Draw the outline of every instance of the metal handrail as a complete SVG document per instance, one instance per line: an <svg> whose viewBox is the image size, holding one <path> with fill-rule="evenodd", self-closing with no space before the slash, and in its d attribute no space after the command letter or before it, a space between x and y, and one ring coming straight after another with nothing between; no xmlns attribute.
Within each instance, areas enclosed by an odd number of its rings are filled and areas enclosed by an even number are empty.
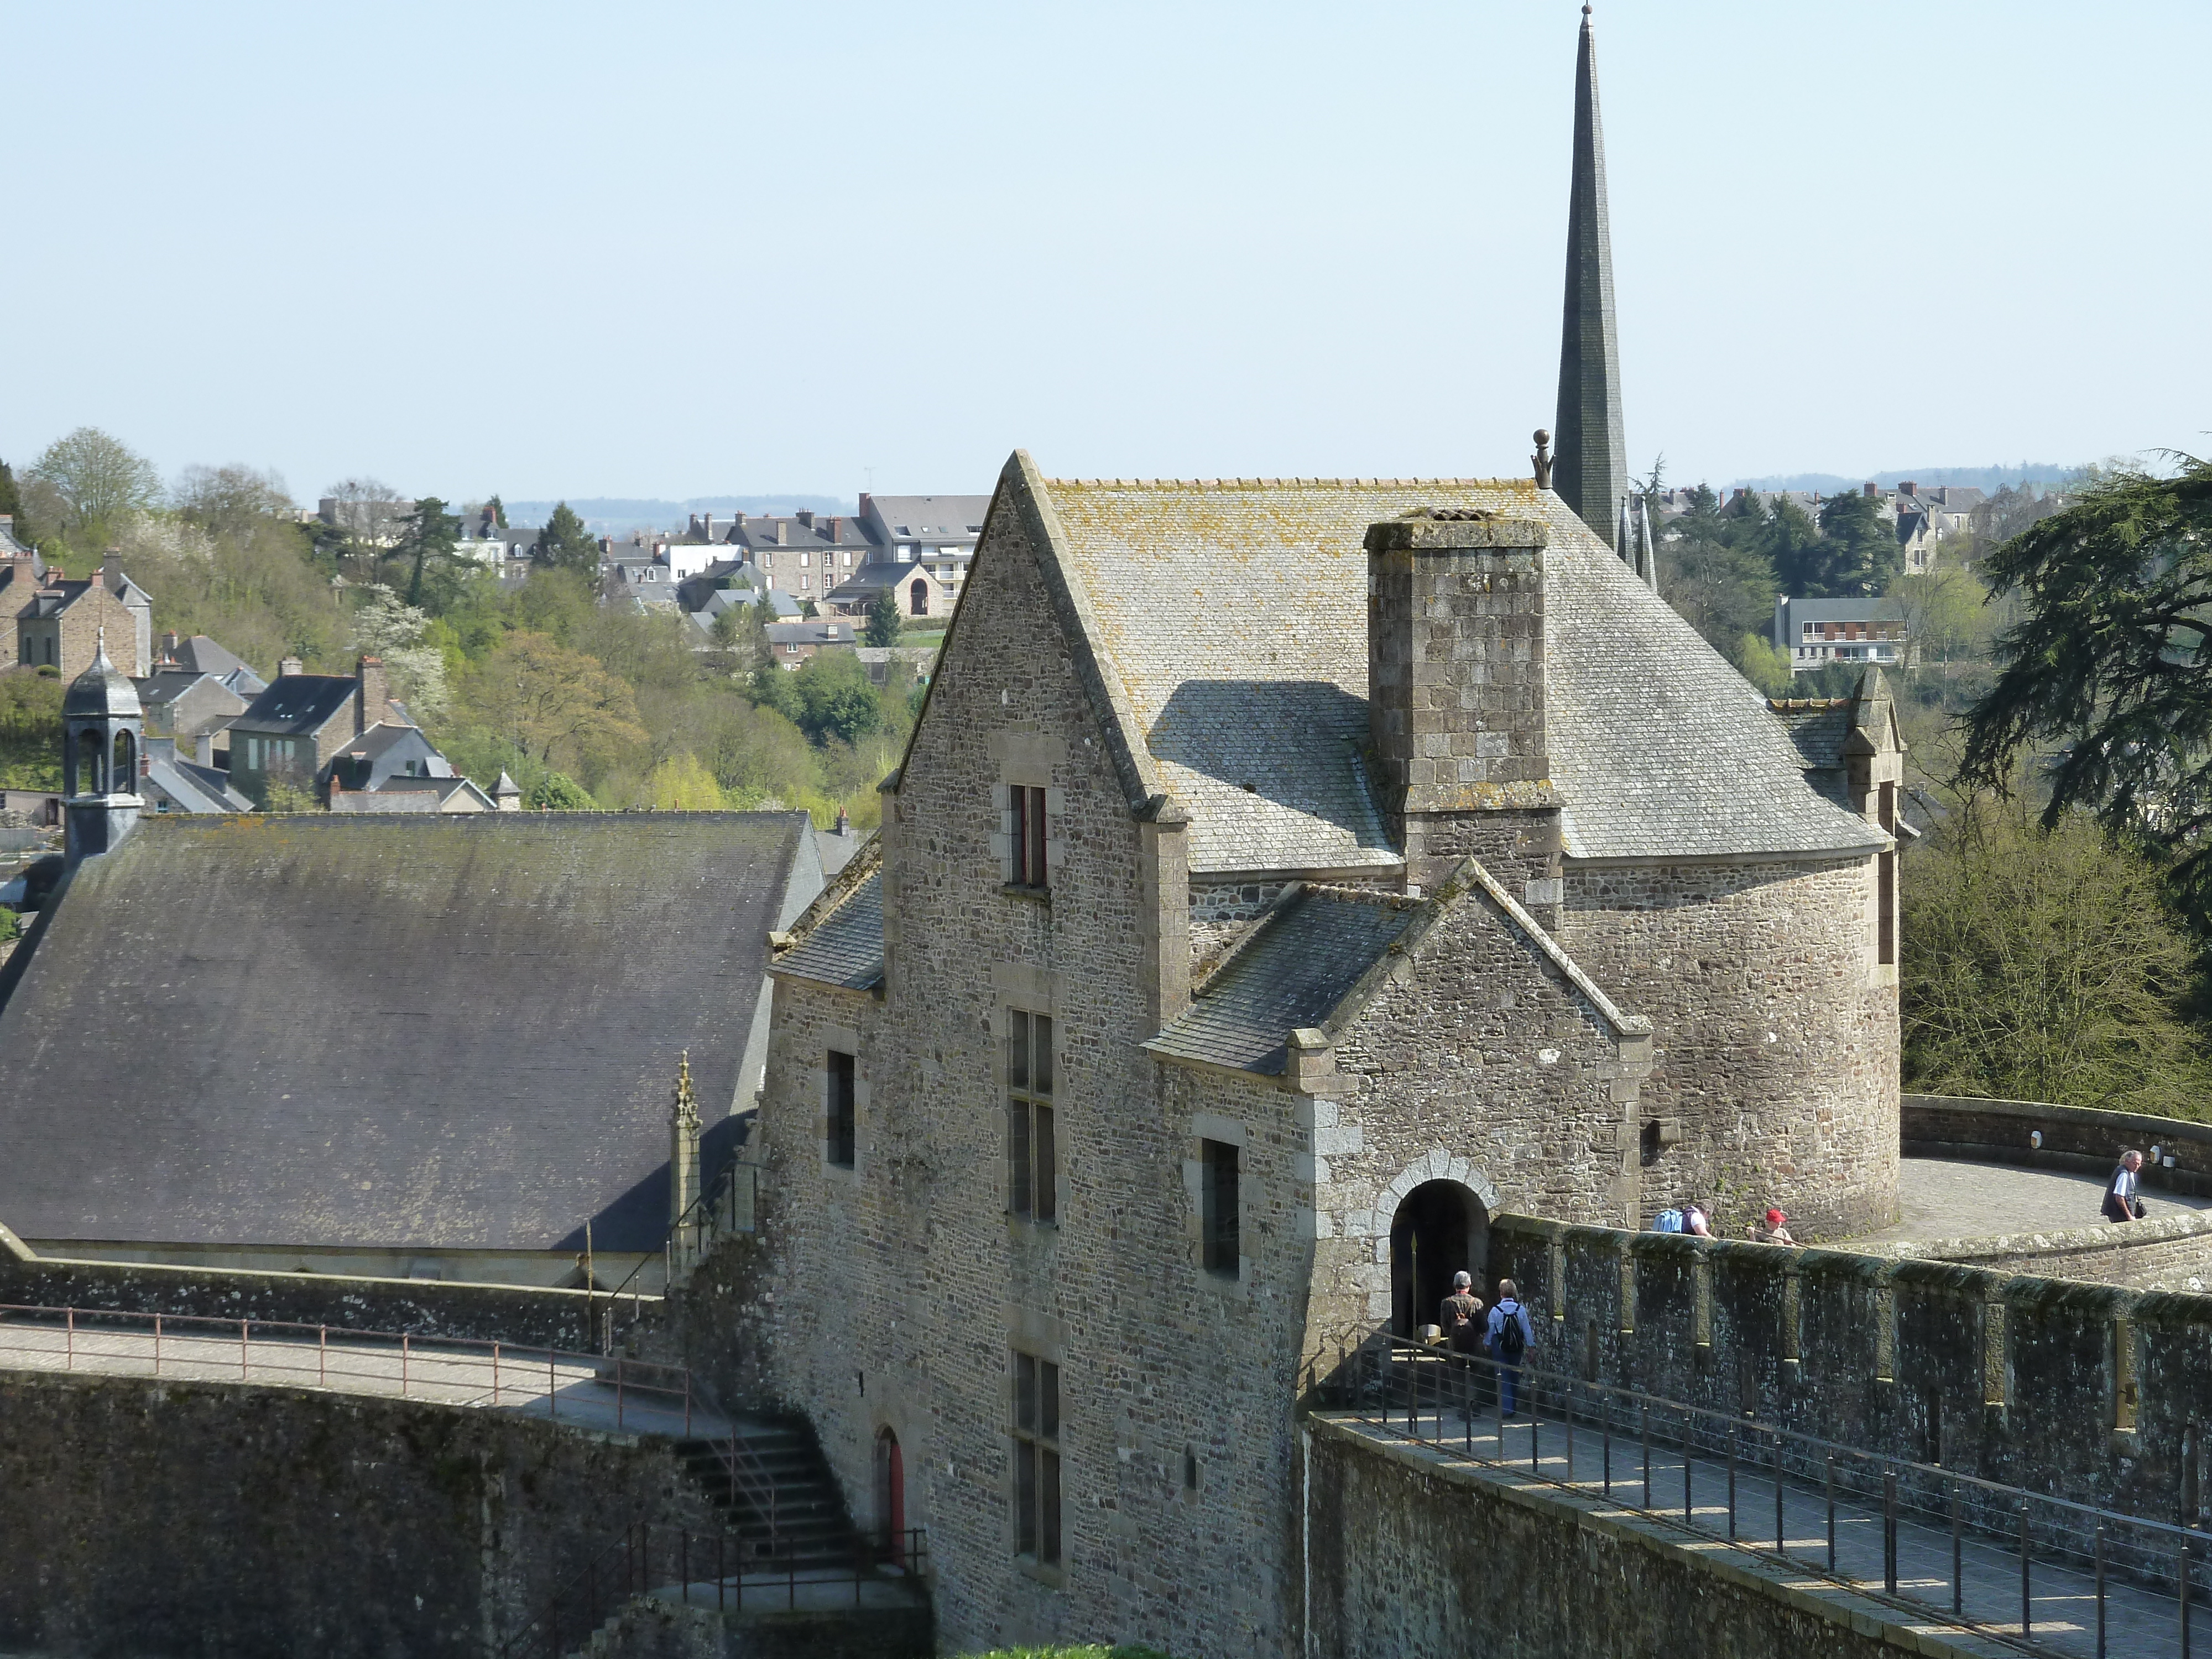
<svg viewBox="0 0 2212 1659"><path fill-rule="evenodd" d="M771 1472L756 1451L743 1443L734 1431L726 1442L714 1443L715 1452L728 1475L733 1498L741 1490L756 1514L767 1520L770 1557L781 1553L781 1535L778 1486Z"/></svg>
<svg viewBox="0 0 2212 1659"><path fill-rule="evenodd" d="M724 1164L714 1180L669 1226L661 1248L665 1291L673 1284L673 1245L687 1227L693 1231L693 1249L700 1249L716 1226L715 1212L727 1202L731 1217L721 1231L736 1233L735 1201L738 1170L748 1171L754 1184L756 1206L760 1165L736 1158ZM614 1315L622 1297L629 1294L633 1310L629 1325L634 1326L642 1318L641 1293L629 1289L652 1260L648 1253L638 1261L618 1285L602 1294L608 1301L605 1349L611 1352L615 1338Z"/></svg>
<svg viewBox="0 0 2212 1659"><path fill-rule="evenodd" d="M232 1381L228 1348L237 1343L236 1382L330 1389L346 1381L380 1385L356 1391L421 1398L500 1407L543 1398L550 1418L557 1420L562 1388L585 1382L612 1383L617 1428L625 1428L633 1395L665 1399L672 1414L680 1407L685 1435L691 1430L694 1391L690 1370L683 1366L593 1354L545 1346L319 1324L47 1305L0 1304L0 1326L18 1332L52 1329L59 1342L29 1351L60 1358L63 1370L140 1375L137 1352L101 1352L95 1345L103 1337L151 1335L144 1357L153 1376ZM489 1362L489 1391L481 1369L455 1374L459 1361ZM382 1364L364 1364L381 1350L387 1357ZM191 1345L164 1352L164 1340ZM224 1354L220 1359L209 1357L210 1343Z"/></svg>
<svg viewBox="0 0 2212 1659"><path fill-rule="evenodd" d="M686 1605L706 1605L698 1587L711 1583L717 1612L739 1611L781 1601L787 1611L796 1611L802 1586L815 1593L851 1585L854 1607L864 1605L863 1587L869 1583L923 1579L927 1576L927 1534L922 1527L855 1539L852 1563L847 1568L804 1567L793 1563L764 1570L747 1565L744 1538L727 1528L708 1531L639 1521L628 1525L532 1616L490 1650L495 1659L557 1659L583 1645L592 1632L628 1597L663 1587L679 1587Z"/></svg>
<svg viewBox="0 0 2212 1659"><path fill-rule="evenodd" d="M1737 1413L1520 1364L1387 1337L1352 1356L1352 1408L1360 1420L1391 1435L1567 1490L1597 1485L1606 1498L1731 1546L1807 1568L1804 1553L1791 1551L1784 1516L1784 1492L1791 1484L1820 1489L1826 1508L1825 1552L1814 1571L1867 1594L1864 1583L1837 1574L1837 1493L1880 1507L1884 1541L1883 1594L1960 1627L2007 1643L2010 1632L1966 1616L1963 1547L1997 1540L2020 1567L2018 1618L2021 1634L2047 1643L2033 1627L2033 1565L2039 1559L2094 1577L2098 1655L2102 1657L2108 1579L2127 1580L2175 1601L2181 1654L2190 1653L2192 1604L2203 1590L2195 1564L2198 1529L2097 1507L1922 1462L1857 1448ZM1898 1587L1899 1520L1917 1517L1949 1532L1952 1553L1948 1607ZM1774 1492L1774 1532L1754 1541L1741 1534L1737 1486L1740 1465ZM1726 1478L1726 1526L1701 1524L1693 1487L1699 1461ZM1655 1443L1681 1452L1681 1501L1653 1493L1650 1449ZM1517 1385L1528 1435L1527 1455L1506 1454L1504 1373ZM1576 1478L1577 1428L1602 1435L1599 1480ZM1541 1434L1548 1414L1556 1463L1564 1437L1565 1479L1545 1472ZM1637 1452L1625 1480L1613 1477L1615 1434ZM1494 1427L1477 1438L1476 1417L1495 1410ZM1451 1418L1463 1425L1455 1437L1445 1433Z"/></svg>

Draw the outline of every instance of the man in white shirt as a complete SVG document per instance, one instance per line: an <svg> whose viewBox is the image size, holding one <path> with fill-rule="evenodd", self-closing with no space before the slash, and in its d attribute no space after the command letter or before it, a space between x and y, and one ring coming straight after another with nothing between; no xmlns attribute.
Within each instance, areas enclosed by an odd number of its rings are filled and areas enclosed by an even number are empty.
<svg viewBox="0 0 2212 1659"><path fill-rule="evenodd" d="M2107 1219L2117 1223L2142 1218L2145 1205L2137 1195L2138 1174L2143 1161L2142 1153L2131 1148L2124 1152L2119 1164L2110 1180L2103 1200L2102 1212Z"/></svg>

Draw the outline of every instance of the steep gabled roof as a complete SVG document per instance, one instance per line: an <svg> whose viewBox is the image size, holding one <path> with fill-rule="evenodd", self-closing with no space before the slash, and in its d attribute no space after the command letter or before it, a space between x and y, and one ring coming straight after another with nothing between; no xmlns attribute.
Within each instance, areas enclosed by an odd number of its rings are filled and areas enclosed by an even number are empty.
<svg viewBox="0 0 2212 1659"><path fill-rule="evenodd" d="M1018 453L1001 482L1006 503L1021 514L1134 810L1163 793L1190 817L1188 864L1195 875L1267 869L1331 871L1396 865L1353 754L1367 736L1366 526L1418 507L1504 510L1547 523L1547 688L1550 774L1563 799L1565 851L1578 859L1866 851L1882 839L1804 781L1801 761L1754 690L1553 495L1526 481L1413 480L1047 481Z"/></svg>
<svg viewBox="0 0 2212 1659"><path fill-rule="evenodd" d="M852 854L826 888L785 934L776 936L777 954L769 970L774 976L802 979L849 990L871 991L882 986L884 966L880 839L872 836Z"/></svg>
<svg viewBox="0 0 2212 1659"><path fill-rule="evenodd" d="M282 677L254 698L246 709L232 722L232 731L310 736L350 708L359 683L352 677L299 674Z"/></svg>
<svg viewBox="0 0 2212 1659"><path fill-rule="evenodd" d="M804 813L483 813L460 815L150 817L115 851L80 865L0 1016L9 1076L0 1109L0 1220L31 1239L580 1250L587 1219L599 1249L657 1250L666 1228L669 1088L684 1049L710 1125L731 1109L767 957L807 823Z"/></svg>

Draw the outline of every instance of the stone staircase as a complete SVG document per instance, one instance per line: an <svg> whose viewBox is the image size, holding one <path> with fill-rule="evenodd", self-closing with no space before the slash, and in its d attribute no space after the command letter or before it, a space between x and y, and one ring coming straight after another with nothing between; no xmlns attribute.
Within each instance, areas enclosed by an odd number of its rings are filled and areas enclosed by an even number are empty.
<svg viewBox="0 0 2212 1659"><path fill-rule="evenodd" d="M730 1528L753 1553L748 1565L851 1568L862 1544L845 1508L841 1492L809 1425L801 1419L744 1415L735 1419L731 1440L690 1439L678 1443L678 1452L691 1478L708 1493Z"/></svg>

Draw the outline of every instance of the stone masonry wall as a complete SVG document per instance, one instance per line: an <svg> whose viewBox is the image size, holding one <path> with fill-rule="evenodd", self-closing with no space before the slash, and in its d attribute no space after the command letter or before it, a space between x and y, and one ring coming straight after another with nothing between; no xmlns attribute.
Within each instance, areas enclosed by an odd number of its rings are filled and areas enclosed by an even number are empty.
<svg viewBox="0 0 2212 1659"><path fill-rule="evenodd" d="M228 1319L246 1319L550 1346L596 1352L608 1299L570 1290L58 1260L21 1255L0 1237L0 1304L91 1309Z"/></svg>
<svg viewBox="0 0 2212 1659"><path fill-rule="evenodd" d="M1638 1065L1625 1062L1611 1026L1485 893L1469 894L1436 923L1335 1047L1335 1089L1314 1099L1317 1246L1307 1358L1323 1369L1391 1316L1390 1234L1398 1204L1421 1182L1444 1178L1468 1189L1488 1214L1503 1208L1601 1222L1620 1219L1632 1206L1632 1109Z"/></svg>
<svg viewBox="0 0 2212 1659"><path fill-rule="evenodd" d="M1647 1124L1665 1118L1680 1125L1680 1142L1659 1148L1640 1173L1643 1218L1692 1198L1712 1207L1719 1231L1735 1234L1771 1203L1786 1210L1798 1237L1844 1237L1883 1226L1896 1216L1899 1097L1897 992L1874 968L1875 873L1871 859L1828 862L1602 867L1568 864L1559 939L1572 957L1621 1006L1651 1018L1655 1030L1654 1063L1639 1111Z"/></svg>
<svg viewBox="0 0 2212 1659"><path fill-rule="evenodd" d="M662 1443L578 1431L504 1413L289 1389L102 1376L0 1372L0 1650L78 1656L163 1654L179 1659L287 1659L307 1652L330 1659L475 1658L580 1575L633 1518L707 1528L712 1513Z"/></svg>
<svg viewBox="0 0 2212 1659"><path fill-rule="evenodd" d="M1304 1651L1319 1659L1517 1659L1531 1655L1589 1659L1863 1659L1893 1654L1923 1659L1994 1653L1994 1644L1952 1644L1864 1599L1827 1591L1729 1552L1684 1550L1661 1528L1629 1513L1430 1462L1413 1448L1377 1444L1322 1420L1313 1425L1306 1522L1311 1562L1312 1638Z"/></svg>
<svg viewBox="0 0 2212 1659"><path fill-rule="evenodd" d="M1595 1229L1510 1216L1492 1222L1492 1270L1519 1277L1538 1328L1534 1365L1582 1373L1594 1352L1596 1378L1943 1468L2086 1504L2169 1520L2208 1518L2204 1421L2212 1420L2212 1297L2018 1277L1946 1264ZM2129 1353L2137 1393L2133 1429L2121 1428L2119 1356Z"/></svg>
<svg viewBox="0 0 2212 1659"><path fill-rule="evenodd" d="M1291 1469L1270 1449L1286 1444L1296 1320L1262 1337L1261 1305L1208 1282L1192 1237L1194 1116L1139 1045L1151 1035L1146 950L1162 926L1145 904L1159 881L1137 823L1012 503L1003 497L986 534L884 826L887 994L873 1015L837 1012L826 993L781 982L763 1109L774 1301L764 1324L780 1396L807 1410L857 1516L872 1514L873 1439L888 1426L902 1448L908 1523L928 1527L940 1632L951 1649L1112 1635L1197 1656L1280 1648L1293 1595L1285 1578L1293 1505ZM1003 1056L1009 1008L1048 1014L1055 1024L1058 1220L1044 1226L1008 1214ZM1054 1570L1016 1559L1012 1511L1012 1354L1018 1348L1061 1365L1064 1565ZM835 1024L860 1037L860 1144L854 1172L826 1168L818 1129L820 1052ZM1012 786L1048 791L1049 898L1005 889L1003 800ZM1268 1296L1302 1297L1306 1243L1258 1233ZM1273 1103L1247 1130L1254 1143L1288 1142L1291 1115ZM1294 1182L1255 1170L1270 1201L1293 1202ZM1158 902L1183 907L1188 883L1176 880ZM1183 1483L1185 1447L1200 1464L1194 1492ZM1217 1446L1245 1482L1223 1483Z"/></svg>

